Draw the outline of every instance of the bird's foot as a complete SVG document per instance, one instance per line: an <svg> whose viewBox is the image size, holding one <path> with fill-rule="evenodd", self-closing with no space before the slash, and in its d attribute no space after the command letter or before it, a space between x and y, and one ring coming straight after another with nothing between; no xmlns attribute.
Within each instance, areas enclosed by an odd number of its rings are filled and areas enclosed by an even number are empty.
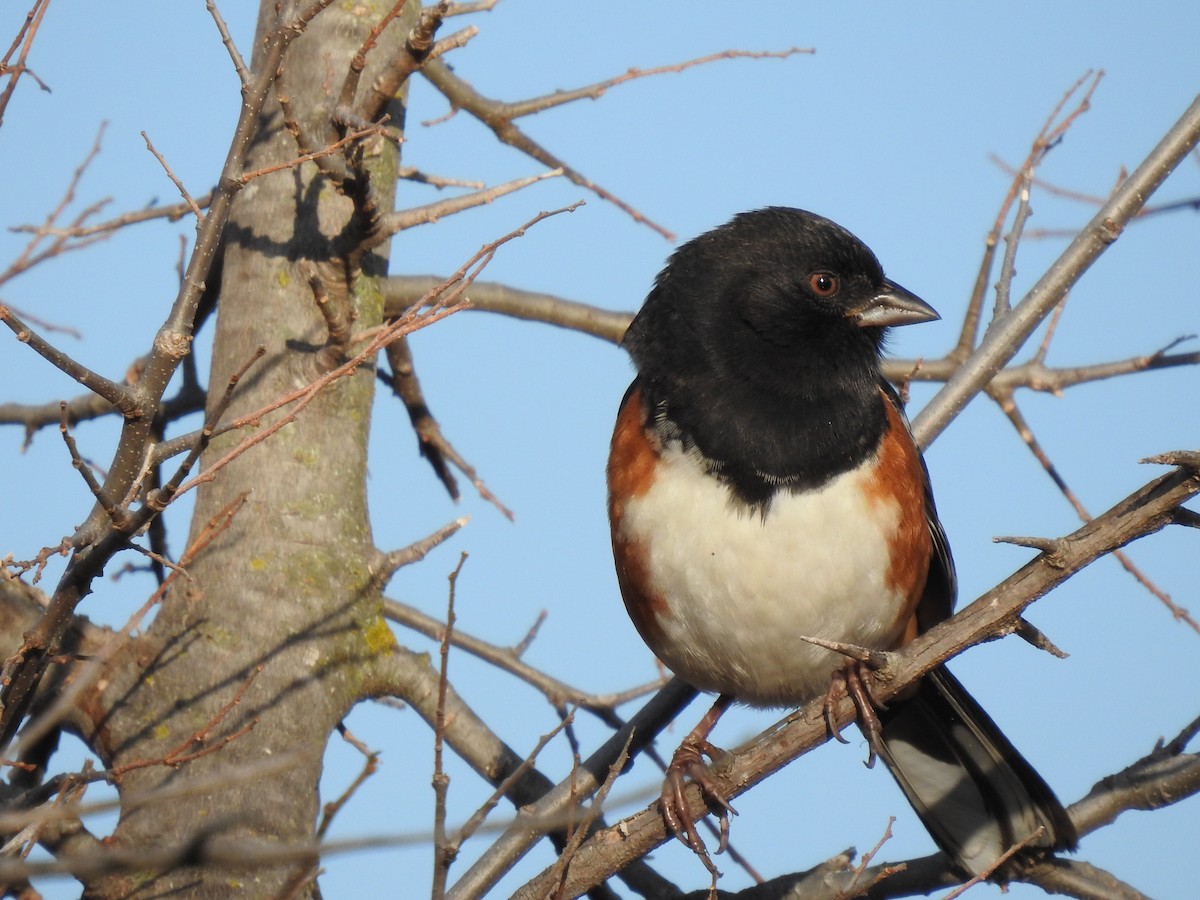
<svg viewBox="0 0 1200 900"><path fill-rule="evenodd" d="M841 734L835 720L836 707L841 700L848 696L854 704L860 729L868 741L869 753L866 765L872 767L882 748L882 727L876 711L887 706L876 699L872 692L872 681L870 677L871 663L860 660L853 660L834 672L822 707L827 727L834 738L842 743L849 743Z"/></svg>
<svg viewBox="0 0 1200 900"><path fill-rule="evenodd" d="M703 758L707 756L715 762L721 762L728 754L704 740L696 740L690 735L677 749L667 770L660 800L660 806L667 829L695 853L714 876L720 875L704 842L697 831L695 818L690 809L685 793L687 776L697 785L704 800L716 813L720 821L720 836L717 854L724 852L728 843L730 814L737 815L736 811L728 802L714 778L711 767Z"/></svg>

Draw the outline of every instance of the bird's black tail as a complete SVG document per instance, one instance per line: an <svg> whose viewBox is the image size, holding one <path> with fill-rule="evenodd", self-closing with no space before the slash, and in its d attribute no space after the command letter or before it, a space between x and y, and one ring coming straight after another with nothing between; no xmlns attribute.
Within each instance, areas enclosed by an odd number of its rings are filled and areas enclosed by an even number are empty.
<svg viewBox="0 0 1200 900"><path fill-rule="evenodd" d="M938 846L972 876L990 868L1005 851L1044 826L1045 832L1030 845L1055 850L1074 849L1077 839L1075 828L1051 788L1012 745L982 708L943 666L923 678L914 697L896 701L878 714L883 728L881 756Z"/></svg>

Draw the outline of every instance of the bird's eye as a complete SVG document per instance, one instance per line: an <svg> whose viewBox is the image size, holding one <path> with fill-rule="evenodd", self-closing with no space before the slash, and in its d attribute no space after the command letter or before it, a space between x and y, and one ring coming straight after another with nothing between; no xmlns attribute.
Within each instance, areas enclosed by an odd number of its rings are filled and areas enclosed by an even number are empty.
<svg viewBox="0 0 1200 900"><path fill-rule="evenodd" d="M820 297L831 297L837 293L840 286L840 281L837 276L827 272L817 272L809 276L809 286L814 293Z"/></svg>

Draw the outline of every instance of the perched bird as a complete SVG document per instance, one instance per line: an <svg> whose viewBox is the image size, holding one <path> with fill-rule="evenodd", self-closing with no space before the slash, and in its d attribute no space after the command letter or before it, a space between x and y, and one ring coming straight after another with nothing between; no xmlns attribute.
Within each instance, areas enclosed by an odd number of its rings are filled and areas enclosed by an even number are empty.
<svg viewBox="0 0 1200 900"><path fill-rule="evenodd" d="M936 513L927 471L895 391L880 375L881 350L886 328L939 318L923 300L886 278L874 254L850 232L823 217L798 209L775 207L745 213L680 247L672 256L622 340L638 370L618 413L608 465L608 505L617 575L626 608L640 634L659 659L694 687L719 695L712 709L679 747L668 770L661 805L668 827L713 867L683 798L684 779L690 775L722 816L729 810L703 758L716 752L706 738L732 701L759 707L796 707L827 693L826 716L842 691L852 695L872 754L882 758L939 846L968 875L989 871L1004 851L1044 827L1031 846L1055 850L1074 847L1076 831L1050 788L944 666L929 673L909 695L876 709L863 665L804 639L811 638L877 650L896 650L951 614L956 591L953 561Z"/></svg>

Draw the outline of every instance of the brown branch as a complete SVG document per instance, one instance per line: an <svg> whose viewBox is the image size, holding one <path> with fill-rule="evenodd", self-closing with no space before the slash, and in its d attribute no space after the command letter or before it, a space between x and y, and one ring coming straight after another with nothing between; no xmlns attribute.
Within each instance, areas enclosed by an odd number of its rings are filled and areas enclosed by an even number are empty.
<svg viewBox="0 0 1200 900"><path fill-rule="evenodd" d="M155 147L145 131L140 132L148 149L160 164L169 178L172 182L195 217L198 223L203 222L204 214L199 206L167 162L165 158Z"/></svg>
<svg viewBox="0 0 1200 900"><path fill-rule="evenodd" d="M323 839L335 817L363 784L377 772L379 764L379 753L368 749L350 733L344 724L338 724L338 730L343 739L365 756L364 764L358 775L337 798L325 804L322 809L322 817L315 834L318 839Z"/></svg>
<svg viewBox="0 0 1200 900"><path fill-rule="evenodd" d="M475 180L461 179L432 175L421 171L413 167L402 167L397 170L397 178L431 186L441 189L447 187L460 187L476 189L484 188L484 182Z"/></svg>
<svg viewBox="0 0 1200 900"><path fill-rule="evenodd" d="M553 295L523 290L500 283L479 281L467 293L470 309L501 314L524 320L544 323L576 331L618 344L634 313L606 309ZM1200 352L1168 353L1170 349L1192 336L1185 336L1171 341L1166 347L1149 354L1089 365L1051 368L1039 360L1009 365L994 376L989 385L1004 390L1020 387L1056 394L1072 386L1140 372L1200 364ZM898 384L906 381L947 382L962 365L952 351L940 359L891 358L883 362L883 372L888 379ZM397 315L417 301L433 286L441 282L438 276L391 276L384 285L385 315Z"/></svg>
<svg viewBox="0 0 1200 900"><path fill-rule="evenodd" d="M115 523L124 513L112 499L108 497L92 472L91 466L80 457L75 440L69 429L69 424L66 413L66 403L61 403L60 408L61 415L60 428L60 434L67 449L73 466L80 474L95 499L105 510Z"/></svg>
<svg viewBox="0 0 1200 900"><path fill-rule="evenodd" d="M355 114L366 120L375 121L396 95L406 80L426 62L433 45L433 40L447 10L447 3L443 0L435 5L421 9L416 23L411 29L402 52L393 59L376 78L355 110ZM354 92L348 93L344 85L341 104L346 107L353 103ZM357 90L357 76L353 82Z"/></svg>
<svg viewBox="0 0 1200 900"><path fill-rule="evenodd" d="M1060 894L1083 900L1152 900L1148 896L1122 881L1112 874L1082 860L1059 859L1039 866L1024 875L1023 880L1040 887L1049 894Z"/></svg>
<svg viewBox="0 0 1200 900"><path fill-rule="evenodd" d="M520 178L483 190L391 213L385 217L378 240L383 241L406 229L435 222L446 216L469 209L488 204L501 197L546 179L557 177L564 173L560 168L536 175Z"/></svg>
<svg viewBox="0 0 1200 900"><path fill-rule="evenodd" d="M625 722L615 714L615 709L627 702L644 696L662 687L663 681L657 680L622 691L609 694L591 694L576 688L524 662L516 648L493 644L456 629L451 640L453 645L526 682L539 691L557 708L573 705L590 711L612 728L621 728ZM384 615L388 619L438 642L444 638L445 626L440 620L410 605L391 598L384 598Z"/></svg>
<svg viewBox="0 0 1200 900"><path fill-rule="evenodd" d="M444 121L459 109L464 109L492 130L498 140L516 148L551 168L561 168L570 180L616 206L638 222L648 226L669 240L675 240L674 234L648 218L637 210L549 152L522 132L513 122L517 118L547 110L556 106L582 99L597 99L612 87L641 77L680 72L692 67L720 60L740 58L786 58L799 53L813 53L811 49L792 48L778 52L727 51L677 64L642 70L634 68L614 78L569 91L559 91L540 97L518 102L504 102L485 97L464 81L454 76L448 68L429 61L421 71L451 104L450 112L439 121Z"/></svg>
<svg viewBox="0 0 1200 900"><path fill-rule="evenodd" d="M139 210L124 213L112 219L92 225L79 225L62 228L46 225L20 225L9 227L10 231L16 233L30 233L34 235L74 239L85 238L103 234L131 225L162 218L174 223L192 212L190 203L182 202L166 206L154 206ZM204 209L210 205L212 197L211 192L194 199L195 204Z"/></svg>
<svg viewBox="0 0 1200 900"><path fill-rule="evenodd" d="M87 368L40 336L11 311L10 307L0 304L0 320L12 330L18 341L27 344L45 360L116 408L124 415L130 415L136 411L136 402L129 387L110 380Z"/></svg>
<svg viewBox="0 0 1200 900"><path fill-rule="evenodd" d="M476 281L466 293L471 309L502 314L529 321L535 321L577 331L617 344L632 318L632 313L604 309L553 295L527 291L496 282ZM414 304L442 279L437 276L410 275L406 276L391 276L384 284L385 315L397 315Z"/></svg>
<svg viewBox="0 0 1200 900"><path fill-rule="evenodd" d="M470 520L465 516L448 523L424 538L401 549L379 554L372 566L372 581L382 591L398 569L422 560L430 551L450 538Z"/></svg>
<svg viewBox="0 0 1200 900"><path fill-rule="evenodd" d="M618 207L637 222L648 226L670 241L675 239L674 234L645 216L633 207L591 180L532 140L513 124L506 112L508 104L485 97L465 81L459 78L440 60L430 60L420 71L446 98L453 108L465 110L489 128L501 143L514 147L552 170L559 169L574 183Z"/></svg>
<svg viewBox="0 0 1200 900"><path fill-rule="evenodd" d="M0 61L0 75L9 75L9 80L0 94L0 125L3 124L4 113L22 75L29 74L37 80L40 87L46 91L50 90L27 67L28 56L50 0L35 0L11 46ZM9 62L18 45L20 49L20 54L15 64Z"/></svg>
<svg viewBox="0 0 1200 900"><path fill-rule="evenodd" d="M574 712L565 717L549 732L540 737L534 747L518 767L497 785L493 793L462 825L448 848L451 854L457 855L461 847L484 823L487 817L518 781L531 771L541 751L573 721Z"/></svg>
<svg viewBox="0 0 1200 900"><path fill-rule="evenodd" d="M1018 853L1041 838L1045 831L1045 826L1039 826L1034 832L1008 847L993 863L974 875L967 881L945 895L941 900L955 900L971 887L985 882L1006 863Z"/></svg>
<svg viewBox="0 0 1200 900"><path fill-rule="evenodd" d="M177 767L218 751L251 731L258 723L257 717L241 728L223 735L215 743L210 743L211 734L241 702L253 682L263 670L263 666L258 664L239 687L231 699L221 706L203 726L162 756L151 759L136 759L113 768L109 774L109 779L118 784L123 776L136 769L157 766Z"/></svg>
<svg viewBox="0 0 1200 900"><path fill-rule="evenodd" d="M991 229L986 237L984 252L956 346L949 356L962 361L974 350L985 295L995 258L995 251L1012 205L1025 181L1032 178L1034 172L1044 157L1062 138L1072 123L1090 107L1090 100L1104 72L1094 73L1087 71L1063 94L1037 134L1022 165L1017 169ZM1076 107L1059 122L1055 124L1070 98L1078 92L1089 78L1093 78Z"/></svg>
<svg viewBox="0 0 1200 900"><path fill-rule="evenodd" d="M372 125L352 132L322 148L306 150L296 157L285 162L271 165L239 175L239 181L244 185L257 178L296 167L308 162L318 163L342 150L345 146L369 135L382 133L378 126ZM326 175L330 175L330 170L321 168ZM288 102L281 98L281 106ZM297 130L293 135L299 135ZM341 177L344 181L344 172Z"/></svg>
<svg viewBox="0 0 1200 900"><path fill-rule="evenodd" d="M237 497L218 512L207 522L181 556L179 562L138 610L133 613L119 631L108 635L103 644L90 653L84 665L73 671L69 683L57 693L51 706L40 713L22 728L17 743L18 747L34 745L65 718L77 700L103 673L108 662L118 651L126 646L129 638L180 577L186 577L186 567L221 534L225 532L248 498L250 493L246 492Z"/></svg>
<svg viewBox="0 0 1200 900"><path fill-rule="evenodd" d="M450 17L480 12L490 11L496 6L499 0L474 0L474 2L467 2L449 3L446 8L445 17Z"/></svg>
<svg viewBox="0 0 1200 900"><path fill-rule="evenodd" d="M484 269L503 245L522 236L532 227L546 219L578 208L578 204L538 214L513 231L484 245L423 301L427 309L423 314L416 306L405 314L386 324L360 333L355 337L363 346L359 352L340 366L323 374L307 385L276 399L258 410L233 421L232 428L254 426L257 430L200 473L179 487L174 493L183 493L211 479L234 459L270 437L295 419L331 383L354 373L360 365L373 360L379 351L394 341L454 313L463 307L462 294ZM285 407L290 407L286 413L265 427L260 427L264 417Z"/></svg>
<svg viewBox="0 0 1200 900"><path fill-rule="evenodd" d="M593 801L586 810L581 821L573 824L570 837L549 872L547 880L555 888L550 895L559 899L564 896L565 880L568 869L574 857L585 838L592 834L601 814L604 802L613 785L627 763L634 737L631 732L595 793Z"/></svg>
<svg viewBox="0 0 1200 900"><path fill-rule="evenodd" d="M600 99L609 89L637 79L684 72L689 69L721 61L737 59L786 59L798 54L814 55L816 49L793 47L782 51L755 51L727 50L678 63L643 69L634 67L615 77L589 85L569 90L559 90L547 95L522 101L501 104L503 117L513 119L533 114L582 99Z"/></svg>
<svg viewBox="0 0 1200 900"><path fill-rule="evenodd" d="M390 344L385 350L391 370L390 379L382 372L380 376L403 402L418 440L419 453L430 462L437 477L446 488L452 499L458 500L460 496L456 480L450 468L451 464L469 478L481 497L494 505L511 522L515 514L488 489L474 466L467 462L444 434L429 408L415 370L409 343L405 339Z"/></svg>
<svg viewBox="0 0 1200 900"><path fill-rule="evenodd" d="M993 387L988 388L988 394L1002 410L1022 440L1083 522L1091 521L1091 515L1044 450L1015 401L1011 390ZM1116 550L1112 554L1119 564L1168 609L1176 620L1184 622L1200 634L1200 622L1191 616L1188 610L1175 603L1169 595L1136 566L1124 551Z"/></svg>
<svg viewBox="0 0 1200 900"><path fill-rule="evenodd" d="M1035 177L1031 184L1048 194L1090 206L1097 207L1106 202L1107 197L1078 191ZM1148 204L1133 217L1134 221L1157 215L1185 210L1200 211L1200 196L1155 204ZM989 158L991 162L1007 174L1014 174L1016 170L996 154L990 154ZM1060 230L1044 229L1037 232L1030 232L1028 236L1057 236L1074 234L1073 230ZM1118 183L1123 180L1127 173L1122 170Z"/></svg>
<svg viewBox="0 0 1200 900"><path fill-rule="evenodd" d="M205 0L205 6L213 19L223 43L229 55L240 82L244 86L249 85L252 79L252 74L249 70L235 44L225 22L216 5L215 0Z"/></svg>
<svg viewBox="0 0 1200 900"><path fill-rule="evenodd" d="M179 291L155 338L138 382L129 389L134 401L125 418L104 489L111 496L125 496L141 473L141 464L156 431L155 416L164 391L190 350L196 315L235 195L242 188L236 177L243 172L247 153L259 124L259 117L287 47L331 0L310 0L269 32L261 49L262 69L243 91L243 100L217 189L208 213L197 230L195 246ZM74 611L114 554L125 548L128 536L113 526L106 512L97 505L76 533L76 545L87 549L73 555L52 597L46 613L4 665L5 678L0 689L0 746L11 740L32 704L45 669L74 618Z"/></svg>
<svg viewBox="0 0 1200 900"><path fill-rule="evenodd" d="M439 651L437 698L434 721L434 769L432 778L435 800L433 834L433 872L431 896L436 900L441 900L444 894L449 869L453 862L456 850L452 850L446 831L446 800L450 780L443 767L443 749L446 726L449 652L456 619L454 607L458 580L468 556L463 551L455 568L448 577L449 585L445 628Z"/></svg>
<svg viewBox="0 0 1200 900"><path fill-rule="evenodd" d="M12 230L30 230L33 236L19 255L0 275L0 286L39 264L67 252L78 250L104 239L105 234L91 234L76 236L73 232L91 217L98 214L110 200L106 198L91 204L78 213L64 232L60 233L55 227L59 218L74 201L78 187L84 175L99 153L107 124L102 122L98 129L92 145L82 162L76 167L59 202L47 215L42 226ZM54 238L46 248L39 250L43 240L48 237Z"/></svg>
<svg viewBox="0 0 1200 900"><path fill-rule="evenodd" d="M696 696L697 691L678 678L674 678L645 704L625 726L571 773L570 777L552 788L548 785L538 791L536 803L527 804L522 813L456 883L450 894L452 899L483 896L546 832L560 827L568 821L580 799L594 792L614 761L624 749L632 758L650 747L655 738ZM619 875L623 879L631 879L631 866L625 866Z"/></svg>
<svg viewBox="0 0 1200 900"><path fill-rule="evenodd" d="M341 89L338 105L347 107L352 105L357 92L361 76L366 67L368 55L377 45L378 40L384 30L400 13L408 0L397 0L385 15L369 31L358 51L353 55ZM394 97L396 92L394 89L382 102L375 116L363 116L373 120ZM395 87L398 91L399 84Z"/></svg>

